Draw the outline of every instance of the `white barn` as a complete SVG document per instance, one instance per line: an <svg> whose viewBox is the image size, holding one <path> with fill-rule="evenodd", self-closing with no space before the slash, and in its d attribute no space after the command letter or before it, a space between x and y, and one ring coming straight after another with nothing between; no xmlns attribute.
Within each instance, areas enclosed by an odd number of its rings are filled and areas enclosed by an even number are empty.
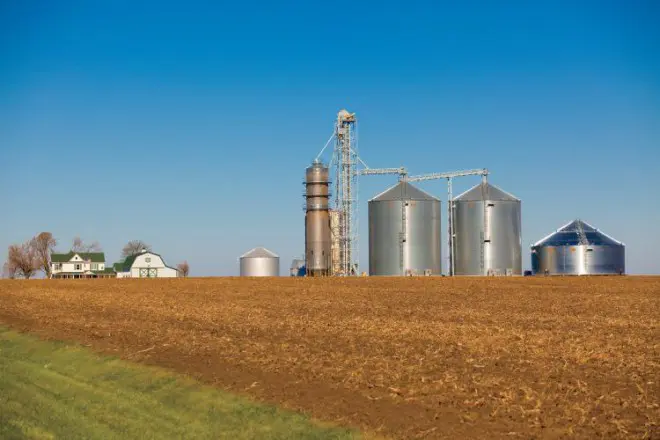
<svg viewBox="0 0 660 440"><path fill-rule="evenodd" d="M113 268L116 273L117 278L167 278L178 277L179 273L177 269L167 266L160 255L149 251L142 251L141 253L128 257L123 261L114 264Z"/></svg>

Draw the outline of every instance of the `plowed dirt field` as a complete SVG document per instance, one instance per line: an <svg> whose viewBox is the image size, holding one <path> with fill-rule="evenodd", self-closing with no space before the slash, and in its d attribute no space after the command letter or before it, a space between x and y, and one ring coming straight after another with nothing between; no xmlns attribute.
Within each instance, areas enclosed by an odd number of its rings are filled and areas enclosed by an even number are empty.
<svg viewBox="0 0 660 440"><path fill-rule="evenodd" d="M544 278L484 278L235 279L0 281L0 324L51 338L70 340L131 360L168 367L228 390L305 412L313 417L396 438L660 438L660 278L654 277Z"/></svg>

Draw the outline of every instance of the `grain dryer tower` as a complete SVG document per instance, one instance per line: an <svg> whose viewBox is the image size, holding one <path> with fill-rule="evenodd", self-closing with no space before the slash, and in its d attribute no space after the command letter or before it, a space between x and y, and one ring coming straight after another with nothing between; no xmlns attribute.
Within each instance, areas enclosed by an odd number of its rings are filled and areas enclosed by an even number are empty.
<svg viewBox="0 0 660 440"><path fill-rule="evenodd" d="M369 275L441 275L441 213L439 200L403 180L372 199L368 202L369 225Z"/></svg>
<svg viewBox="0 0 660 440"><path fill-rule="evenodd" d="M311 276L327 276L331 274L331 237L328 201L329 172L328 168L318 161L314 161L306 170L305 188L305 197L306 201L305 208L305 259L306 275Z"/></svg>
<svg viewBox="0 0 660 440"><path fill-rule="evenodd" d="M240 257L240 276L279 276L279 257L272 252L262 247L259 247L251 250Z"/></svg>
<svg viewBox="0 0 660 440"><path fill-rule="evenodd" d="M454 236L452 260L455 275L520 275L522 271L521 246L521 201L512 195L484 181L452 200L453 217L451 222Z"/></svg>
<svg viewBox="0 0 660 440"><path fill-rule="evenodd" d="M581 220L577 219L565 225L553 233L539 241L532 246L532 269L535 274L564 275L586 275L619 274L625 273L625 245Z"/></svg>

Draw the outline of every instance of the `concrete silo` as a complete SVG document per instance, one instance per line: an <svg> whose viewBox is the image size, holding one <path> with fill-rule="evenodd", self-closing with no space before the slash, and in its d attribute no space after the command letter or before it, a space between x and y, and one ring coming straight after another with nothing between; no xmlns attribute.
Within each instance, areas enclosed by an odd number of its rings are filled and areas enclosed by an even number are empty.
<svg viewBox="0 0 660 440"><path fill-rule="evenodd" d="M521 234L521 201L512 195L484 181L455 198L452 203L452 225L454 237L453 249L451 254L455 275L522 275Z"/></svg>
<svg viewBox="0 0 660 440"><path fill-rule="evenodd" d="M534 244L531 249L532 253L532 271L536 274L563 275L582 275L621 274L625 273L625 245L581 220L577 219L571 222Z"/></svg>
<svg viewBox="0 0 660 440"><path fill-rule="evenodd" d="M279 276L279 257L272 252L264 248L260 247L251 250L240 257L240 276L264 277Z"/></svg>
<svg viewBox="0 0 660 440"><path fill-rule="evenodd" d="M441 275L441 204L439 200L404 180L368 201L369 229L369 275L388 275L392 276L414 274L422 275L426 274Z"/></svg>

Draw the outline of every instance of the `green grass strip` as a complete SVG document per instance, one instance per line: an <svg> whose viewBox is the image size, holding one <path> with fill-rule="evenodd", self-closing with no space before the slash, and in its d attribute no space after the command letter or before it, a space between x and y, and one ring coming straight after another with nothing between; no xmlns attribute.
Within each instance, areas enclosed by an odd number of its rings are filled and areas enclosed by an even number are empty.
<svg viewBox="0 0 660 440"><path fill-rule="evenodd" d="M302 415L255 403L158 368L148 367L97 355L79 346L46 341L0 328L0 439L225 439L358 439L360 435L347 429L320 426Z"/></svg>

